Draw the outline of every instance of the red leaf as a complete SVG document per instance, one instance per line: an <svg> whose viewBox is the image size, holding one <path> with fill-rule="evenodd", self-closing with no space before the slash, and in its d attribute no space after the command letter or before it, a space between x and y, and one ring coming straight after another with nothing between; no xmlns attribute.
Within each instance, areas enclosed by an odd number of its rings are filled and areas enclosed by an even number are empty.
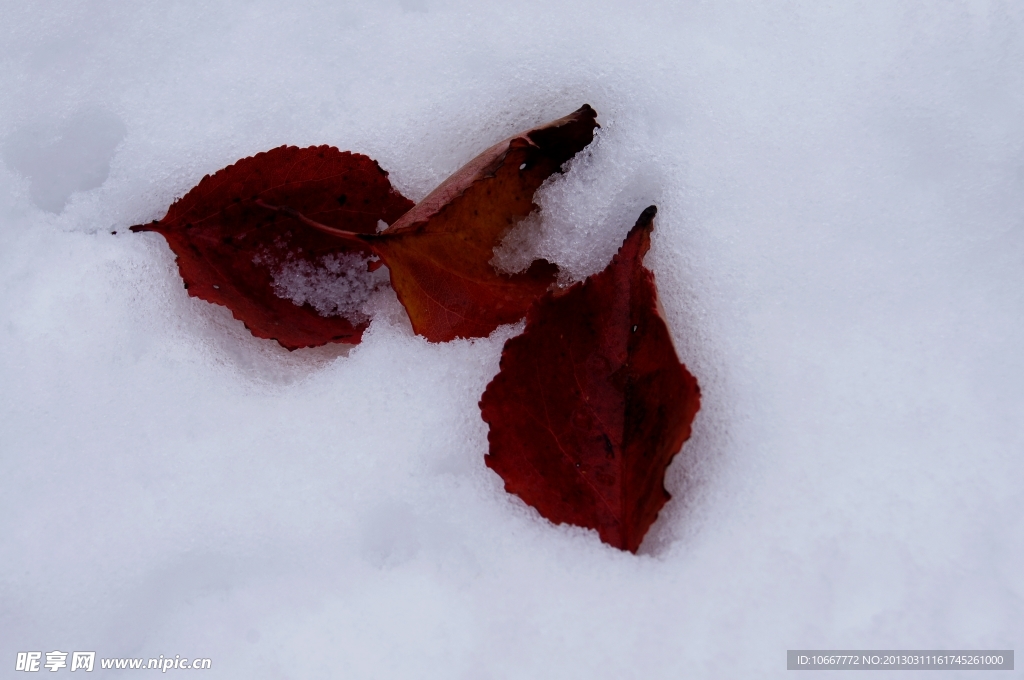
<svg viewBox="0 0 1024 680"><path fill-rule="evenodd" d="M508 341L503 349L500 372L487 387L480 401L483 420L490 425L487 464L504 479L506 491L516 494L550 520L597 529L603 542L634 553L669 496L663 485L665 470L686 439L699 406L698 382L678 360L666 325L659 313L653 274L641 264L649 247L655 207L646 209L607 268L561 293L547 293L528 312L525 333Z"/></svg>
<svg viewBox="0 0 1024 680"><path fill-rule="evenodd" d="M540 185L593 139L597 113L587 104L573 114L516 136L489 148L446 180L392 226L380 234L350 234L323 226L310 215L303 215L309 225L372 249L390 269L391 283L407 311L415 331L433 342L449 341L457 337L483 337L499 326L521 319L531 303L552 285L558 268L544 260L535 261L528 271L510 276L497 272L491 263L497 245L517 222L536 208L531 199Z"/></svg>
<svg viewBox="0 0 1024 680"><path fill-rule="evenodd" d="M363 287L373 284L364 262L355 258L371 255L367 246L338 239L303 225L291 212L267 209L261 204L283 205L331 228L362 234L375 234L379 219L392 224L414 204L392 188L385 172L372 159L327 146L300 148L283 146L242 160L203 179L198 185L170 207L165 218L150 224L133 226L132 231L156 231L165 237L177 258L179 269L190 295L225 306L258 337L275 339L288 350L334 342L358 343L368 322L347 310L354 320L338 315L324 316L313 304L319 304L322 312L338 314L330 300L297 304L281 294L302 300L314 290L288 292L287 276L301 284L304 276L334 277L343 294L346 286ZM354 301L350 298L339 300L343 308Z"/></svg>

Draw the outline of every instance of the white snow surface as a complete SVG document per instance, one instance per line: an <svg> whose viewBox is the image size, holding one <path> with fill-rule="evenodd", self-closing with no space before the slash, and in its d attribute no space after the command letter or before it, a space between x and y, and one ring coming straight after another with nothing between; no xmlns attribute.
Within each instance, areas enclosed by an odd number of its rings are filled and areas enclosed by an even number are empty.
<svg viewBox="0 0 1024 680"><path fill-rule="evenodd" d="M0 676L13 677L16 651L93 650L101 657L209 657L209 678L786 678L786 649L1020 649L1024 625L1024 10L1016 2L470 2L462 1L30 3L0 1L0 644ZM542 214L510 238L499 258L548 257L573 281L604 267L644 206L660 208L649 256L679 355L700 381L704 401L691 438L666 474L670 500L636 556L607 547L590 530L552 525L512 495L484 464L487 432L476 405L517 325L480 340L432 344L414 335L391 290L375 293L368 304L374 319L361 345L290 352L252 336L225 309L188 297L162 237L128 232L128 226L158 218L205 174L276 145L330 144L378 159L400 191L417 200L489 144L585 104L595 106L602 128L594 144L539 193Z"/></svg>

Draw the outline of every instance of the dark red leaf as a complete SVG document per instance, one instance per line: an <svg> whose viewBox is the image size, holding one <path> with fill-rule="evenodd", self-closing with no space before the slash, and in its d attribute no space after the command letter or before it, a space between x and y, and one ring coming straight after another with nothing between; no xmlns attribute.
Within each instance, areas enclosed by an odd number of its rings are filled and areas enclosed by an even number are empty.
<svg viewBox="0 0 1024 680"><path fill-rule="evenodd" d="M370 158L326 146L301 148L284 146L242 160L203 179L194 189L172 205L164 218L151 224L133 226L132 231L156 231L165 237L177 258L179 270L190 295L225 306L258 337L275 339L289 349L339 342L357 343L368 322L348 309L349 318L338 314L354 301L342 293L341 310L322 300L297 304L292 299L305 299L300 285L289 293L288 279L302 283L304 277L312 277L306 292L316 295L312 288L333 276L336 287L344 293L346 286L364 289L373 282L364 262L356 258L372 255L366 245L338 239L308 227L290 212L268 209L262 205L285 206L320 224L351 233L374 234L380 220L392 224L414 204L390 186L386 173Z"/></svg>
<svg viewBox="0 0 1024 680"><path fill-rule="evenodd" d="M483 420L490 426L487 464L504 479L506 491L516 494L550 520L597 529L602 540L618 548L635 552L669 496L663 485L666 468L687 438L700 401L697 381L678 360L666 325L659 313L653 274L641 264L649 247L655 207L644 212L607 268L561 293L546 293L528 312L525 333L509 340L503 349L500 372L487 387L480 401Z"/></svg>
<svg viewBox="0 0 1024 680"><path fill-rule="evenodd" d="M389 267L392 286L405 307L416 332L437 343L460 337L479 337L489 335L497 326L521 320L530 304L553 284L558 268L544 260L538 260L525 272L511 276L497 272L491 263L495 248L514 225L536 208L532 197L541 184L593 139L597 115L588 104L568 116L516 136L489 148L446 180L392 226L380 234L346 234L319 224L313 216L305 215L308 224L358 244L366 244Z"/></svg>

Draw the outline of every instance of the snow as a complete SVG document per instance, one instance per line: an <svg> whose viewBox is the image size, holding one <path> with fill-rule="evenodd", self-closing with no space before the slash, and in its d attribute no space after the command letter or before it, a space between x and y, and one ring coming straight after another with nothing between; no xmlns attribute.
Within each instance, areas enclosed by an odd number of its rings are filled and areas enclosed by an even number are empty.
<svg viewBox="0 0 1024 680"><path fill-rule="evenodd" d="M0 33L0 664L12 664L17 651L95 650L98 657L209 657L211 678L659 678L784 677L786 648L1012 649L1024 631L1024 135L1024 13L1016 3L619 2L487 4L452 0L309 3L2 3ZM436 345L415 337L392 292L375 290L362 308L374 318L362 345L292 352L251 336L226 310L188 297L160 236L128 233L127 226L157 218L205 174L273 146L328 143L375 157L403 193L417 200L476 153L513 133L566 114L586 102L597 110L602 128L593 146L538 195L542 211L496 255L504 267L537 255L562 264L567 282L603 268L644 206L659 206L649 263L681 357L700 382L704 398L693 436L668 472L670 500L637 556L618 552L580 528L551 525L505 491L482 461L488 443L476 402L497 368L501 346L519 327L500 328L491 338Z"/></svg>
<svg viewBox="0 0 1024 680"><path fill-rule="evenodd" d="M389 286L387 270L381 267L373 272L368 272L368 259L355 253L322 256L315 262L293 256L289 257L274 271L272 284L275 295L301 305L308 303L323 317L342 316L357 324L368 321L370 316L363 310L375 291ZM256 260L274 263L277 259L267 253L256 254Z"/></svg>

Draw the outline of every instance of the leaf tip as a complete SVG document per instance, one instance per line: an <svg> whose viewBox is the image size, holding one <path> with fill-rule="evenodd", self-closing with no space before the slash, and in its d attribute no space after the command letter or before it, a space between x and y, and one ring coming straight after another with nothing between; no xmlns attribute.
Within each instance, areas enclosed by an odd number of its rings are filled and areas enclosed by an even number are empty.
<svg viewBox="0 0 1024 680"><path fill-rule="evenodd" d="M571 114L525 133L526 137L534 144L557 161L559 165L566 162L591 143L594 137L594 130L600 127L596 120L597 113L589 104L585 104Z"/></svg>
<svg viewBox="0 0 1024 680"><path fill-rule="evenodd" d="M646 208L641 214L637 221L637 225L646 224L652 222L657 213L657 205L651 205Z"/></svg>

